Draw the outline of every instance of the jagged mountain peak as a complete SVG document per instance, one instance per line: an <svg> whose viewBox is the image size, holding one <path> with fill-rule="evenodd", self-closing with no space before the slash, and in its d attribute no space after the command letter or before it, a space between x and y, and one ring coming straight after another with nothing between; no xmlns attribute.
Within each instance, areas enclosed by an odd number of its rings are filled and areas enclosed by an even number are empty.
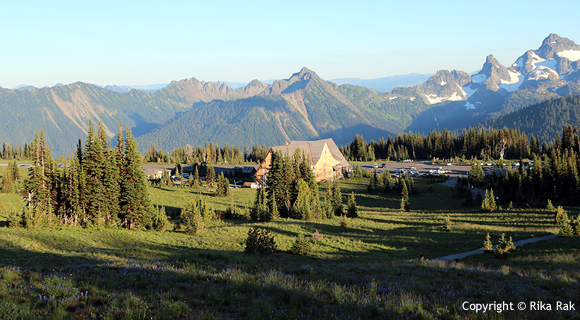
<svg viewBox="0 0 580 320"><path fill-rule="evenodd" d="M534 52L543 59L549 59L553 58L558 53L568 50L580 50L580 46L575 43L571 40L567 38L561 37L558 35L553 33L544 39L539 49Z"/></svg>
<svg viewBox="0 0 580 320"><path fill-rule="evenodd" d="M270 92L272 94L290 93L298 90L306 88L307 85L313 81L318 82L323 82L323 80L313 71L305 67L303 67L298 73L294 73L289 79L279 80L273 81Z"/></svg>
<svg viewBox="0 0 580 320"><path fill-rule="evenodd" d="M262 87L266 85L260 81L256 79L255 79L251 81L245 86L248 87L257 87L255 86Z"/></svg>
<svg viewBox="0 0 580 320"><path fill-rule="evenodd" d="M295 81L302 81L314 79L320 79L316 73L306 67L303 67L298 73L294 73L288 80L292 82Z"/></svg>
<svg viewBox="0 0 580 320"><path fill-rule="evenodd" d="M434 104L446 101L456 101L465 99L465 94L461 88L471 80L470 76L465 72L454 70L450 71L446 70L439 70L424 83L418 86L417 87L417 91L422 94L426 103L430 104Z"/></svg>

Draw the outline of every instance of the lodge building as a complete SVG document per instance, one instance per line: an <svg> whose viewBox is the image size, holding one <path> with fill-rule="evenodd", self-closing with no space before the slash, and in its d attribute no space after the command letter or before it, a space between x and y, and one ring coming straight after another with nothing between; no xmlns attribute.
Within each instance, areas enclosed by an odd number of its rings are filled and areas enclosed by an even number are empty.
<svg viewBox="0 0 580 320"><path fill-rule="evenodd" d="M257 182L266 186L268 172L272 165L272 152L280 152L284 155L293 156L297 150L311 159L311 167L313 171L316 182L327 180L331 181L342 178L348 171L349 165L347 161L342 154L332 138L314 141L293 141L280 146L276 146L271 148L257 170L254 176Z"/></svg>

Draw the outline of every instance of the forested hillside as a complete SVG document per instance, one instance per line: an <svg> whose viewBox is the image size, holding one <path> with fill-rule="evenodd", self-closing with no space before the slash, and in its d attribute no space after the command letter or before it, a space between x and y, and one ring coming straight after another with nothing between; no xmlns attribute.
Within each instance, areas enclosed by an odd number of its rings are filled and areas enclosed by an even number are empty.
<svg viewBox="0 0 580 320"><path fill-rule="evenodd" d="M484 127L504 128L502 127L516 128L530 136L533 135L541 141L553 141L558 137L563 127L569 125L576 126L580 125L580 96L577 95L548 100L516 111L493 120L489 120L483 123Z"/></svg>

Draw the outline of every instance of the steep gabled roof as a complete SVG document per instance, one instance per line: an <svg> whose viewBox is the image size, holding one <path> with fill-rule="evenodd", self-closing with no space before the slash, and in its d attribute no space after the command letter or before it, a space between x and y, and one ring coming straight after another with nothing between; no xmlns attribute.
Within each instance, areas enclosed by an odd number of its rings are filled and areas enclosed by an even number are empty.
<svg viewBox="0 0 580 320"><path fill-rule="evenodd" d="M346 160L333 140L334 139L328 138L330 139L325 139L313 141L293 141L286 145L272 147L272 151L280 151L284 154L291 156L294 154L297 149L300 149L305 155L310 157L312 164L316 164L319 160L322 154L325 145L327 145L332 156L339 162L339 166L349 166L348 161Z"/></svg>

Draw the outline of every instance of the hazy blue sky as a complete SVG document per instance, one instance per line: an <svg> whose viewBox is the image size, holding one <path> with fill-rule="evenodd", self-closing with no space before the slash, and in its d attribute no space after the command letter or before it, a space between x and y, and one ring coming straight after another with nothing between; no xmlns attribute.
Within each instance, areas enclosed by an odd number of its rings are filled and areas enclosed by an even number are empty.
<svg viewBox="0 0 580 320"><path fill-rule="evenodd" d="M374 78L411 73L432 73L441 69L455 69L470 72L480 69L488 54L493 54L503 65L509 65L528 49L537 49L545 37L554 32L580 44L579 1L312 1L107 1L25 1L1 1L0 18L0 86L10 88L23 84L42 86L79 81L98 84L139 85L162 83L193 77L202 80L248 82L253 79L287 78L305 65L324 79L348 77Z"/></svg>

